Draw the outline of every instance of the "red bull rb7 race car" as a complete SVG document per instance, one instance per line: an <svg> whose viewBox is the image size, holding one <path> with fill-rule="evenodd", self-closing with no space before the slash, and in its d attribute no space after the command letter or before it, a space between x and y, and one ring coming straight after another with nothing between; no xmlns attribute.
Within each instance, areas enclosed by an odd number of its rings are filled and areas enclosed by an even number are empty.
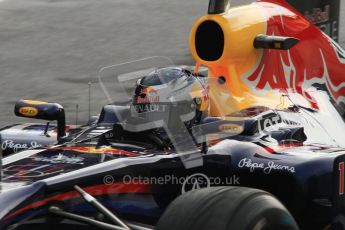
<svg viewBox="0 0 345 230"><path fill-rule="evenodd" d="M196 62L195 68L176 66L166 57L153 57L104 68L99 73L99 83L109 101L96 119L83 126L66 126L64 109L60 104L41 101L21 100L15 104L16 116L52 121L57 123L13 125L0 130L3 153L0 189L0 229L87 229L142 230L155 229L159 230L292 229L345 229L345 103L345 86L342 73L345 61L345 51L333 40L284 0L258 0L252 4L231 8L228 1L210 0L208 14L195 22L190 35L190 50Z"/></svg>

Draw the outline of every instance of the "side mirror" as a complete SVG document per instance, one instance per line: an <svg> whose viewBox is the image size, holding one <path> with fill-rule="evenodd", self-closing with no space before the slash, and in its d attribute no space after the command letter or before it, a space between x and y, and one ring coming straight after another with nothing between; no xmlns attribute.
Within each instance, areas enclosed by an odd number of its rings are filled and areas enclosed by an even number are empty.
<svg viewBox="0 0 345 230"><path fill-rule="evenodd" d="M63 108L60 104L41 101L25 100L20 100L15 104L15 108L14 111L16 116L43 120L52 121L56 120L57 121L58 129L57 136L58 140L66 135L65 130L65 113Z"/></svg>

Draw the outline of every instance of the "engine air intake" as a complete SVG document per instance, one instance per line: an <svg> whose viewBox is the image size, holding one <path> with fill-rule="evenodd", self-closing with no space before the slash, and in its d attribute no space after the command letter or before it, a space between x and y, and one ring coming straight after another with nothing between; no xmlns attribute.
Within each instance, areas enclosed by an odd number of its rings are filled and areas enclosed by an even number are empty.
<svg viewBox="0 0 345 230"><path fill-rule="evenodd" d="M202 60L207 61L216 61L221 58L223 53L224 47L224 34L222 29L216 22L209 20L208 20L201 23L196 32L195 39L195 45L196 51L198 55Z"/></svg>

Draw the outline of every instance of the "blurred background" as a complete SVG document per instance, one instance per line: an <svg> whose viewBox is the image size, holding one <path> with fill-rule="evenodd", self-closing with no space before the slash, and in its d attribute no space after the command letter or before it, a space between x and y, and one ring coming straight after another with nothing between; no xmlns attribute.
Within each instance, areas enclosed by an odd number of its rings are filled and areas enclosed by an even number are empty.
<svg viewBox="0 0 345 230"><path fill-rule="evenodd" d="M166 56L170 58L177 64L193 65L193 61L189 53L188 40L189 32L195 20L207 12L208 0L173 0L169 1L155 0L104 0L100 1L94 0L0 0L0 126L24 120L15 117L13 111L14 103L20 99L33 99L58 102L64 106L67 114L68 123L74 124L76 120L76 107L78 103L78 120L80 124L88 119L89 109L89 82L91 82L91 115L96 115L107 101L98 83L97 74L102 67L150 56ZM345 4L341 5L340 34L340 44L345 45L345 18L341 16L345 11ZM232 0L232 6L248 3L252 0Z"/></svg>

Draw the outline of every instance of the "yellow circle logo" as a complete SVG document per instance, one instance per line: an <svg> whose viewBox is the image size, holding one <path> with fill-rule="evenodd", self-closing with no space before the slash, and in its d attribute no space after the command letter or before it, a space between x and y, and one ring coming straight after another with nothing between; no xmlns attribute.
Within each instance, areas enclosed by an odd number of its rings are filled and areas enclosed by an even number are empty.
<svg viewBox="0 0 345 230"><path fill-rule="evenodd" d="M25 116L32 117L36 116L38 114L38 110L36 108L32 107L23 107L19 109L19 113Z"/></svg>

